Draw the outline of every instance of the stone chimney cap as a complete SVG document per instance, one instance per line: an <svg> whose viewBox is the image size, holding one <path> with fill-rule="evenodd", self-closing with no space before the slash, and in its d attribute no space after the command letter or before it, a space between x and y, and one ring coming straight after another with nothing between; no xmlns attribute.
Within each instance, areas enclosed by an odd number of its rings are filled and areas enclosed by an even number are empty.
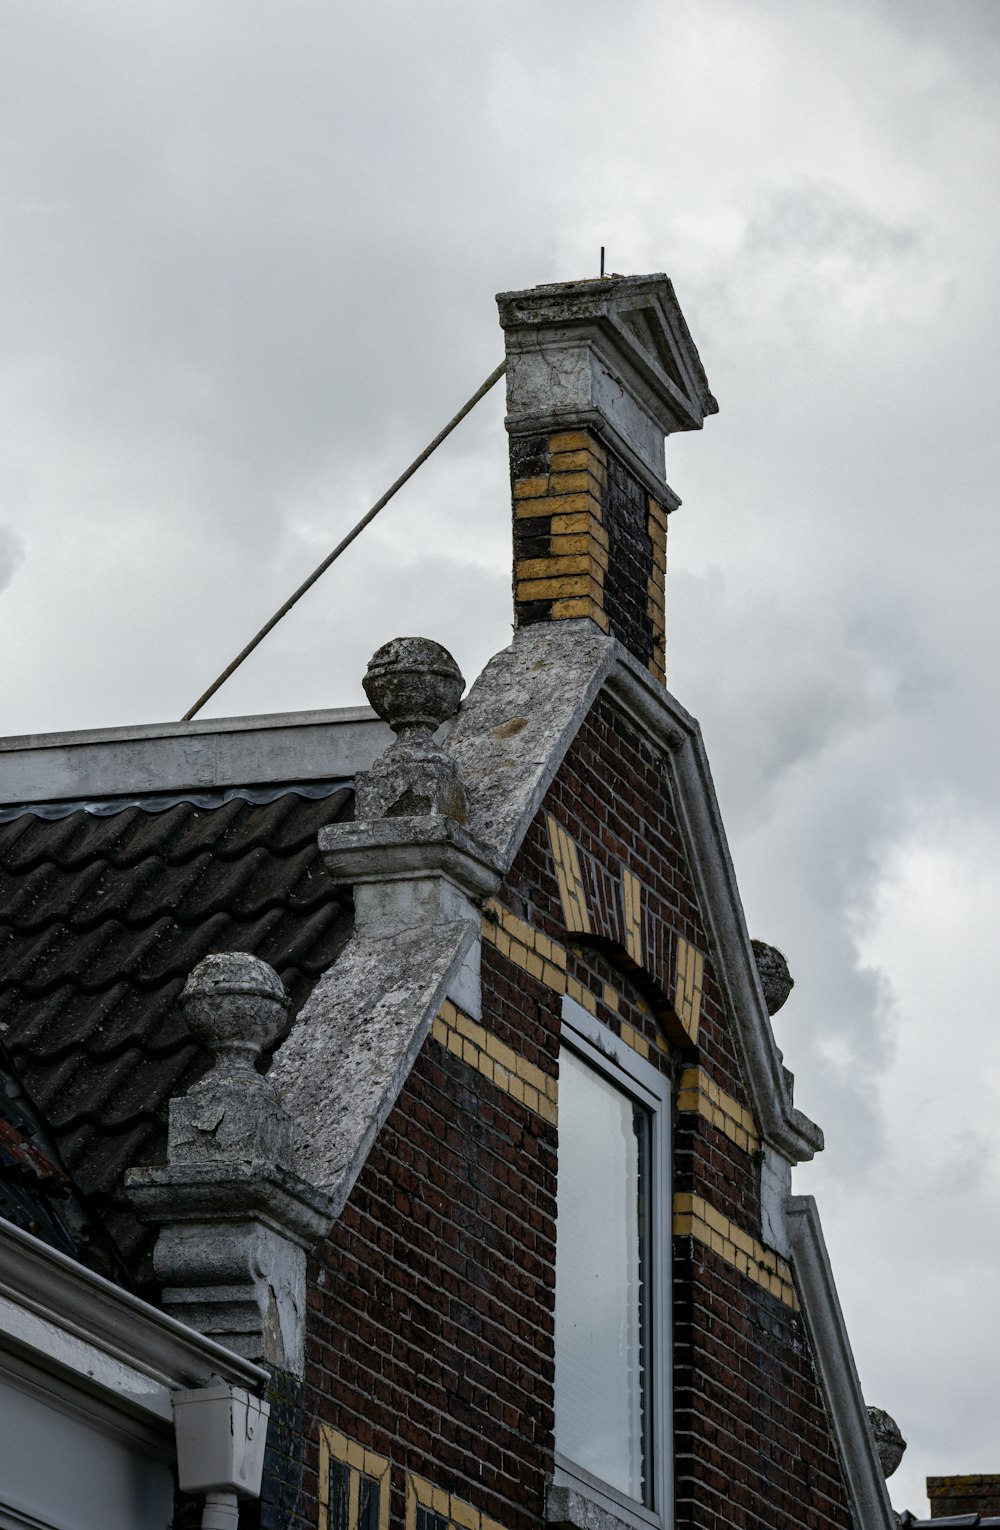
<svg viewBox="0 0 1000 1530"><path fill-rule="evenodd" d="M640 276L621 276L551 284L496 295L503 330L521 332L522 346L531 330L546 332L540 343L562 346L571 335L601 337L604 349L633 374L633 387L641 381L641 401L665 434L701 428L705 417L719 410L669 278L663 272Z"/></svg>

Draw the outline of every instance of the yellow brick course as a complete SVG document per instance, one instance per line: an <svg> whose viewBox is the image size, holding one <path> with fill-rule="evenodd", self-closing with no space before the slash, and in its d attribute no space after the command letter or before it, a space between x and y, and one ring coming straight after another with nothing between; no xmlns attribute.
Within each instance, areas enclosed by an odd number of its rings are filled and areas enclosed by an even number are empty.
<svg viewBox="0 0 1000 1530"><path fill-rule="evenodd" d="M516 598L523 601L568 599L573 598L589 598L600 604L602 596L602 587L598 579L589 574L575 574L569 575L517 580Z"/></svg>
<svg viewBox="0 0 1000 1530"><path fill-rule="evenodd" d="M548 446L550 454L556 454L572 451L585 451L606 466L607 458L605 449L596 438L586 431L573 431L553 434L549 439Z"/></svg>
<svg viewBox="0 0 1000 1530"><path fill-rule="evenodd" d="M760 1141L756 1123L751 1112L723 1090L699 1067L688 1067L682 1073L678 1084L677 1108L679 1112L697 1113L716 1127L745 1152L753 1154L759 1149Z"/></svg>
<svg viewBox="0 0 1000 1530"><path fill-rule="evenodd" d="M532 1064L462 1011L450 1000L446 1000L432 1024L431 1035L435 1041L503 1090L525 1104L535 1113L552 1123L557 1122L557 1081Z"/></svg>
<svg viewBox="0 0 1000 1530"><path fill-rule="evenodd" d="M688 1193L678 1193L673 1199L673 1231L676 1236L692 1236L756 1284L780 1299L786 1305L797 1310L798 1306L790 1268L782 1258L725 1217L700 1196Z"/></svg>
<svg viewBox="0 0 1000 1530"><path fill-rule="evenodd" d="M527 924L496 901L492 899L487 905L483 923L483 938L523 970L531 971L547 986L560 994L565 993L593 1016L597 1013L597 998L591 991L566 972L567 952L559 944ZM621 1039L641 1056L648 1058L651 1047L645 1038L627 1022L620 1021ZM605 1007L616 1013L620 1010L621 996L612 985L605 982L601 998ZM657 1037L657 1043L665 1053L669 1050L666 1042ZM541 957L540 973L537 960Z"/></svg>

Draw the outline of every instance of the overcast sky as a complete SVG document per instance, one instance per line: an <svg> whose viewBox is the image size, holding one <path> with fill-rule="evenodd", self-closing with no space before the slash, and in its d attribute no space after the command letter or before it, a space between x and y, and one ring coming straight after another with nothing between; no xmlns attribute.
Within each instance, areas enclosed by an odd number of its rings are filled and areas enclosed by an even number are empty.
<svg viewBox="0 0 1000 1530"><path fill-rule="evenodd" d="M721 408L702 433L671 442L667 475L685 503L671 521L667 664L672 691L703 723L752 933L785 949L798 985L775 1026L803 1107L826 1128L828 1150L795 1181L817 1194L866 1397L894 1413L911 1447L891 1487L895 1506L923 1510L925 1474L1000 1470L996 1275L1000 1252L1000 939L1000 685L997 680L998 220L1000 5L996 0L474 0L218 0L154 4L3 0L0 69L0 524L0 731L6 734L176 718L501 359L496 291L597 273L601 243L615 272L670 272ZM501 390L496 391L208 708L217 715L358 703L366 658L387 637L413 631L447 643L470 680L510 635L509 522Z"/></svg>

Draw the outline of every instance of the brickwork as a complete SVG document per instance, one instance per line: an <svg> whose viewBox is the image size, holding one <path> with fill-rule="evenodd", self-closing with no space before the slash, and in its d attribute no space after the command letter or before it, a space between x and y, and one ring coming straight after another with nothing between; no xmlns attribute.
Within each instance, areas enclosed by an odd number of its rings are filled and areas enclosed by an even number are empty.
<svg viewBox="0 0 1000 1530"><path fill-rule="evenodd" d="M666 569L667 509L644 491L635 476L587 430L513 438L511 442L511 471L514 514L514 596L516 625L586 616L620 640L662 683L665 677L664 593Z"/></svg>
<svg viewBox="0 0 1000 1530"><path fill-rule="evenodd" d="M983 1517L1000 1517L1000 1475L975 1474L973 1475L933 1477L926 1479L926 1483L932 1519L978 1514Z"/></svg>
<svg viewBox="0 0 1000 1530"><path fill-rule="evenodd" d="M477 1021L445 1004L339 1220L311 1264L305 1410L311 1424L299 1510L287 1518L288 1529L321 1523L322 1444L340 1436L387 1465L391 1527L523 1530L538 1526L552 1469L555 1204L561 1006L566 993L672 1081L676 1106L673 1140L673 1268L674 1442L678 1530L849 1530L850 1522L831 1434L788 1267L762 1240L758 1136L681 841L664 766L608 703L600 701L579 733L482 924L483 1014Z"/></svg>

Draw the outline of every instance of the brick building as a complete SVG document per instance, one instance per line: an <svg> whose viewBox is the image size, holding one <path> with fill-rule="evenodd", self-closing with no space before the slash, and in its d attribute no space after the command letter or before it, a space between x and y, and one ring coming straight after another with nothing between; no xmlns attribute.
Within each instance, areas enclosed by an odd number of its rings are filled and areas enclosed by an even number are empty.
<svg viewBox="0 0 1000 1530"><path fill-rule="evenodd" d="M244 1500L238 1523L294 1530L527 1530L541 1524L635 1530L888 1530L895 1527L812 1199L791 1195L791 1168L822 1148L821 1131L797 1110L769 1020L789 987L778 954L750 943L698 726L664 686L666 519L679 502L664 479L664 438L700 425L717 408L669 281L653 277L591 281L502 295L513 496L515 637L468 691L449 654L422 639L395 639L374 656L365 684L374 708L10 740L0 750L0 1002L12 1064L90 1218L76 1250L189 1327L268 1371L271 1418L261 1498ZM205 1524L236 1524L236 1490L221 1482ZM199 1505L179 1498L176 1524L198 1523Z"/></svg>

